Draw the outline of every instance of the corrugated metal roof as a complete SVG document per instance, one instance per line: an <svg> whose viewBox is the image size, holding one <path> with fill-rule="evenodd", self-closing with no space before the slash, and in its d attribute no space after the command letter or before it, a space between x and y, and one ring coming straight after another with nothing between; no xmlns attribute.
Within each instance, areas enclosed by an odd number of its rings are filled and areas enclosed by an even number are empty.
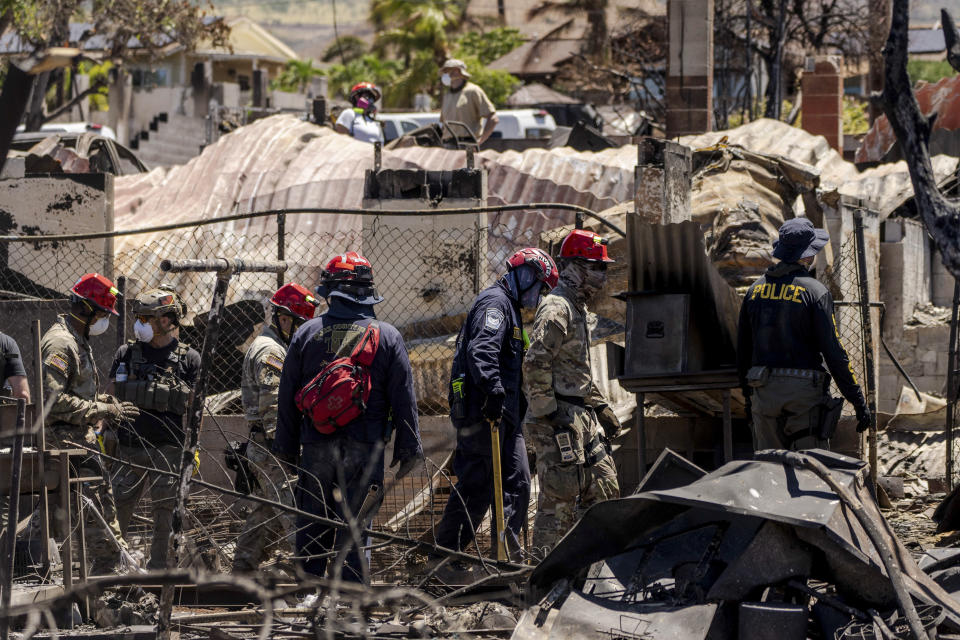
<svg viewBox="0 0 960 640"><path fill-rule="evenodd" d="M937 53L945 53L946 48L943 29L939 27L931 28L908 29L908 54L914 54Z"/></svg>
<svg viewBox="0 0 960 640"><path fill-rule="evenodd" d="M523 86L511 95L506 102L508 106L515 107L524 107L548 104L580 104L581 101L553 90L540 83L532 83Z"/></svg>
<svg viewBox="0 0 960 640"><path fill-rule="evenodd" d="M932 129L932 133L939 131L955 131L960 129L960 75L955 75L932 84L921 82L915 87L914 91L922 113L927 117L936 116ZM882 162L896 142L896 137L885 114L876 120L857 151L855 158L855 162Z"/></svg>

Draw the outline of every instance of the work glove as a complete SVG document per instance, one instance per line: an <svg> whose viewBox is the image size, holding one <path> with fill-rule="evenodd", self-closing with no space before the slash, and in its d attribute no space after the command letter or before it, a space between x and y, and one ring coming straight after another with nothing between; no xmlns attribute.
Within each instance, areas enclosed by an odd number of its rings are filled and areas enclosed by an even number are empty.
<svg viewBox="0 0 960 640"><path fill-rule="evenodd" d="M487 395L482 410L484 418L490 421L499 422L502 418L502 414L504 399L504 393L495 393Z"/></svg>
<svg viewBox="0 0 960 640"><path fill-rule="evenodd" d="M537 456L536 449L527 443L526 448L526 452L530 474L532 476L536 475L537 471L536 464L537 460Z"/></svg>
<svg viewBox="0 0 960 640"><path fill-rule="evenodd" d="M613 410L609 405L598 405L594 410L598 420L608 440L613 440L618 437L622 430L622 425L619 419Z"/></svg>
<svg viewBox="0 0 960 640"><path fill-rule="evenodd" d="M103 419L113 422L132 421L136 419L140 414L140 410L137 406L130 402L121 402L115 398L111 401L105 402L99 401L95 403L95 408L92 416L94 420Z"/></svg>
<svg viewBox="0 0 960 640"><path fill-rule="evenodd" d="M857 425L856 429L857 433L862 433L867 430L868 430L872 422L872 416L868 406L863 406L856 409Z"/></svg>
<svg viewBox="0 0 960 640"><path fill-rule="evenodd" d="M415 454L401 459L395 457L391 463L390 467L399 466L395 472L395 480L400 480L408 475L421 464L423 459L421 454Z"/></svg>

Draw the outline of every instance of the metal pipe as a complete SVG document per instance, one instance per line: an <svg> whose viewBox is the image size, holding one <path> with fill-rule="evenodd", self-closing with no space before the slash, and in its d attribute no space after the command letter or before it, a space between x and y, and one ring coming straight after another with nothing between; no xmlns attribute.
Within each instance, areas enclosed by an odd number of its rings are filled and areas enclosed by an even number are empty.
<svg viewBox="0 0 960 640"><path fill-rule="evenodd" d="M87 240L136 235L197 227L235 221L274 216L281 213L289 215L310 214L385 216L431 215L435 216L456 215L474 213L530 211L536 213L544 209L551 210L581 212L584 216L592 218L625 238L627 234L618 226L606 220L594 211L575 205L563 203L528 203L490 206L441 209L431 208L399 210L373 210L346 208L306 208L274 209L170 224L144 228L87 233L35 236L24 235L18 236L0 236L0 242L46 242Z"/></svg>
<svg viewBox="0 0 960 640"><path fill-rule="evenodd" d="M288 266L284 262L231 260L221 258L212 260L184 260L180 261L162 260L161 270L168 272L216 272L217 276L210 309L207 320L201 353L200 366L188 408L188 423L179 472L179 486L171 533L168 542L167 568L176 567L177 543L185 520L186 506L202 422L206 389L210 366L216 354L223 309L231 276L235 273L248 272L272 272L282 274ZM161 640L169 640L171 636L171 620L174 592L173 585L166 585L162 588L158 620L157 637Z"/></svg>
<svg viewBox="0 0 960 640"><path fill-rule="evenodd" d="M19 516L19 507L25 422L26 402L24 398L17 398L16 434L13 439L13 444L11 448L11 472L8 516L5 546L4 580L3 587L2 606L3 610L8 610L11 602L15 568L15 554L17 531ZM5 618L0 623L0 639L5 640L9 639L9 619Z"/></svg>
<svg viewBox="0 0 960 640"><path fill-rule="evenodd" d="M507 561L505 525L500 447L499 425L496 420L487 419L490 426L492 454L492 466L494 486L494 518L496 533L496 552L498 561Z"/></svg>
<svg viewBox="0 0 960 640"><path fill-rule="evenodd" d="M757 460L777 462L801 469L809 470L827 484L830 488L851 511L862 527L876 550L891 582L900 607L906 618L912 632L917 640L930 640L920 620L893 551L886 543L876 523L867 513L859 499L845 487L839 484L830 471L823 463L807 455L795 452L782 450L759 451L755 456Z"/></svg>
<svg viewBox="0 0 960 640"><path fill-rule="evenodd" d="M36 438L34 443L41 463L45 466L47 462L45 432L45 402L43 384L41 338L42 338L41 327L39 319L35 319L32 324L34 376L33 383L34 387L31 391L34 407L34 419ZM45 581L50 577L49 541L50 536L49 523L49 491L47 485L46 473L39 474L41 486L39 504L40 527L42 540L41 549L41 577Z"/></svg>
<svg viewBox="0 0 960 640"><path fill-rule="evenodd" d="M246 272L277 273L282 274L288 267L287 262L267 261L255 261L240 259L233 259L218 258L210 259L162 260L160 267L162 271L174 273L191 272L214 272L218 274L225 274L229 276L238 273Z"/></svg>
<svg viewBox="0 0 960 640"><path fill-rule="evenodd" d="M854 211L855 237L857 252L857 259L860 305L863 339L864 374L866 385L866 398L871 414L871 418L868 433L868 455L870 467L870 481L875 491L878 471L877 443L876 391L874 369L874 346L869 298L869 289L863 223L863 213L861 209Z"/></svg>
<svg viewBox="0 0 960 640"><path fill-rule="evenodd" d="M945 429L946 453L946 479L948 491L952 491L954 484L954 467L955 463L953 446L956 405L958 398L957 390L958 354L957 346L958 328L958 308L960 308L960 280L955 279L955 283L951 318L948 359L947 386L947 409Z"/></svg>

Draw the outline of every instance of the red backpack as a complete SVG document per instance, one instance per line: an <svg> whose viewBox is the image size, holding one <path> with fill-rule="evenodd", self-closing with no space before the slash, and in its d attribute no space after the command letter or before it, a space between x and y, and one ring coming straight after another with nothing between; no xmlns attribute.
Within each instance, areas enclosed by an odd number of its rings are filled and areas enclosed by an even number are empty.
<svg viewBox="0 0 960 640"><path fill-rule="evenodd" d="M379 343L380 332L377 321L372 321L348 357L337 357L330 362L304 387L295 396L295 404L321 434L332 434L363 414L371 392L370 367L374 359Z"/></svg>

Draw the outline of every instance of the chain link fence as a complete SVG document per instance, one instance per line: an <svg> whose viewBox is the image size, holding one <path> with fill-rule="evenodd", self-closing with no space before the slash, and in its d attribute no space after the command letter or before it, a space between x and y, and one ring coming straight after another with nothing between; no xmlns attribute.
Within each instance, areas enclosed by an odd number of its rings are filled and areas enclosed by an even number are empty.
<svg viewBox="0 0 960 640"><path fill-rule="evenodd" d="M15 315L25 320L40 316L43 331L50 325L56 312L65 312L67 292L81 273L96 271L109 275L124 292L122 322L115 323L116 331L91 339L103 389L117 346L133 336L132 300L140 293L164 283L172 284L188 305L188 317L180 331L180 340L201 349L215 280L215 273L162 273L161 260L228 258L275 261L281 254L289 266L281 280L275 274L243 273L233 275L221 321L218 347L210 368L205 431L218 432L224 440L243 439L242 427L228 426L221 418L242 416L239 393L243 355L269 317L267 301L282 282L297 282L311 289L319 282L321 271L331 257L355 249L370 259L383 302L376 307L378 318L399 328L404 338L412 364L425 448L450 452L453 437L446 421L448 379L457 334L474 296L504 273L506 257L524 246L541 246L554 254L566 231L561 222L550 222L551 230L513 222L487 225L485 216L461 216L412 221L391 216L353 216L357 219L333 232L285 233L281 219L255 233L204 226L190 227L165 233L107 239L0 243L0 300L17 307ZM447 459L430 459L426 470L393 486L373 524L373 528L413 538L431 538L454 486ZM233 501L202 489L191 494L187 527L195 541L194 559L215 570L226 570L231 549L242 526ZM380 579L397 579L407 569L403 547L382 549L373 555L373 570ZM131 543L146 551L151 533L150 500L144 495L130 533ZM490 554L490 518L481 523L475 550ZM206 451L215 471L227 477L218 444ZM31 343L30 333L5 327L23 346ZM538 491L534 482L529 515L534 516ZM442 436L449 440L442 448L435 445ZM316 314L326 311L323 301ZM575 222L571 212L567 224Z"/></svg>

